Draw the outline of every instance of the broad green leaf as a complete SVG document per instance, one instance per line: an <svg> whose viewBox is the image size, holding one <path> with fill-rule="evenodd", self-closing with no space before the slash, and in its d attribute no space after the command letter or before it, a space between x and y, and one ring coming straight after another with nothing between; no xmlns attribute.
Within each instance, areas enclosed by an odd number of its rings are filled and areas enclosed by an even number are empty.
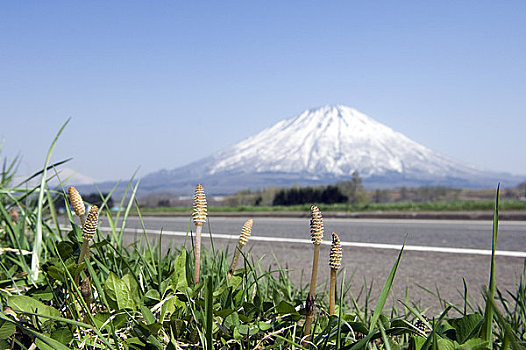
<svg viewBox="0 0 526 350"><path fill-rule="evenodd" d="M156 320L153 314L149 308L143 305L141 305L140 308L142 314L147 324L151 324L155 323Z"/></svg>
<svg viewBox="0 0 526 350"><path fill-rule="evenodd" d="M419 336L415 336L411 338L411 343L413 344L411 348L412 349L416 350L420 350L426 341L426 338Z"/></svg>
<svg viewBox="0 0 526 350"><path fill-rule="evenodd" d="M62 241L57 244L57 249L61 259L65 260L70 257L71 257L74 251L73 244L73 243L65 241Z"/></svg>
<svg viewBox="0 0 526 350"><path fill-rule="evenodd" d="M66 279L64 270L57 268L59 267L53 266L49 266L47 272L48 276L53 279L63 282L65 282Z"/></svg>
<svg viewBox="0 0 526 350"><path fill-rule="evenodd" d="M438 349L441 350L455 350L456 348L455 343L448 339L443 338L439 338L437 344L438 342Z"/></svg>
<svg viewBox="0 0 526 350"><path fill-rule="evenodd" d="M213 291L213 297L216 298L222 295L225 290L228 287L225 285L220 286L217 290Z"/></svg>
<svg viewBox="0 0 526 350"><path fill-rule="evenodd" d="M140 303L139 288L136 282L131 275L127 274L121 279L111 271L104 285L104 291L109 302L116 303L117 309L121 310L124 309L130 309L135 310L138 304Z"/></svg>
<svg viewBox="0 0 526 350"><path fill-rule="evenodd" d="M175 338L177 338L186 331L185 323L183 320L179 319L172 319L171 323L172 325L172 329L174 330L174 334Z"/></svg>
<svg viewBox="0 0 526 350"><path fill-rule="evenodd" d="M122 289L121 285L121 281L117 275L116 275L112 272L110 272L106 281L103 288L106 295L106 298L110 304L114 309L118 309L119 307L117 301L117 294L120 289Z"/></svg>
<svg viewBox="0 0 526 350"><path fill-rule="evenodd" d="M122 279L125 284L126 288L127 288L128 294L126 297L131 299L134 305L133 309L135 309L137 304L138 305L139 305L141 300L139 293L140 289L138 284L131 274L125 274Z"/></svg>
<svg viewBox="0 0 526 350"><path fill-rule="evenodd" d="M368 329L366 325L364 323L356 322L347 322L347 323L352 329L354 333L358 332L363 334L367 334L368 333ZM350 317L352 315L346 315ZM345 321L345 318L344 319Z"/></svg>
<svg viewBox="0 0 526 350"><path fill-rule="evenodd" d="M170 275L169 280L171 281L171 285L174 291L178 290L181 287L188 287L186 268L187 253L184 247L181 252L174 262L174 272Z"/></svg>
<svg viewBox="0 0 526 350"><path fill-rule="evenodd" d="M156 301L160 301L161 299L161 297L158 291L156 290L150 289L152 290L148 290L145 295L146 298Z"/></svg>
<svg viewBox="0 0 526 350"><path fill-rule="evenodd" d="M465 343L469 339L475 334L476 334L483 320L483 316L477 313L478 314L471 314L461 318L453 319L448 320L451 325L455 328L456 334L456 340L461 344Z"/></svg>
<svg viewBox="0 0 526 350"><path fill-rule="evenodd" d="M484 350L488 349L488 342L483 340L484 339L477 338L473 338L458 347L459 350Z"/></svg>
<svg viewBox="0 0 526 350"><path fill-rule="evenodd" d="M267 330L272 328L272 324L267 323L262 321L259 321L258 324L259 329L262 331L267 331Z"/></svg>
<svg viewBox="0 0 526 350"><path fill-rule="evenodd" d="M230 280L227 282L229 286L233 288L233 290L237 289L239 285L240 285L242 281L242 278L243 277L234 275L235 276L232 276Z"/></svg>
<svg viewBox="0 0 526 350"><path fill-rule="evenodd" d="M229 315L235 311L232 309L222 309L215 312L214 313L215 315L220 317L224 319L225 318Z"/></svg>
<svg viewBox="0 0 526 350"><path fill-rule="evenodd" d="M239 316L237 312L234 312L230 314L224 319L223 324L226 328L231 329L229 330L235 329L236 326L240 325L240 321Z"/></svg>
<svg viewBox="0 0 526 350"><path fill-rule="evenodd" d="M239 340L240 340L244 337L243 336L240 332L238 328L239 327L235 327L233 333L233 335L234 339Z"/></svg>
<svg viewBox="0 0 526 350"><path fill-rule="evenodd" d="M15 324L12 323L7 321L0 321L0 339L6 339L12 335L15 331L16 327Z"/></svg>
<svg viewBox="0 0 526 350"><path fill-rule="evenodd" d="M46 289L46 290L36 292L32 294L32 297L41 301L50 301L52 300L54 296L50 289Z"/></svg>
<svg viewBox="0 0 526 350"><path fill-rule="evenodd" d="M137 337L133 337L133 338L126 339L125 343L129 345L138 345L140 347L144 347L146 345L145 343L141 341L141 339Z"/></svg>
<svg viewBox="0 0 526 350"><path fill-rule="evenodd" d="M181 301L180 301L176 295L172 296L172 297L165 301L161 307L160 322L163 322L168 316L168 318L174 313L176 309L181 308L182 308L186 305Z"/></svg>
<svg viewBox="0 0 526 350"><path fill-rule="evenodd" d="M56 340L65 345L69 344L73 338L73 334L72 333L68 327L63 327L61 328L56 329L51 333L51 337Z"/></svg>
<svg viewBox="0 0 526 350"><path fill-rule="evenodd" d="M253 320L253 318L247 316L242 314L238 314L240 320L244 323L251 323Z"/></svg>
<svg viewBox="0 0 526 350"><path fill-rule="evenodd" d="M290 304L284 301L281 301L276 308L276 311L280 314L298 314L294 307Z"/></svg>
<svg viewBox="0 0 526 350"><path fill-rule="evenodd" d="M104 312L99 312L93 316L93 318L95 322L95 326L99 329L105 324L111 315L110 313Z"/></svg>
<svg viewBox="0 0 526 350"><path fill-rule="evenodd" d="M236 327L236 328L240 334L244 335L248 334L249 330L249 326L244 324L241 324Z"/></svg>
<svg viewBox="0 0 526 350"><path fill-rule="evenodd" d="M38 338L36 339L35 340L35 344L37 345L38 349L43 350L56 350L51 346L49 345L45 342Z"/></svg>
<svg viewBox="0 0 526 350"><path fill-rule="evenodd" d="M51 338L43 334L33 332L38 338L34 340L38 347L38 349L47 350L68 350L69 348L63 344L54 339Z"/></svg>
<svg viewBox="0 0 526 350"><path fill-rule="evenodd" d="M43 303L28 296L22 295L16 295L12 296L7 296L7 305L15 311L32 313L57 317L60 316L60 312L56 309Z"/></svg>

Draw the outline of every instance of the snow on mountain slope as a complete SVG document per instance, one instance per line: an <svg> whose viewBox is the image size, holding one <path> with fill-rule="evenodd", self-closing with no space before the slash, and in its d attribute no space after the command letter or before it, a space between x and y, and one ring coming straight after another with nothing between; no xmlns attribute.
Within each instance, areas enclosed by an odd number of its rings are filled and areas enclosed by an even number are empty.
<svg viewBox="0 0 526 350"><path fill-rule="evenodd" d="M141 182L142 191L171 191L179 193L191 193L198 182L205 185L210 193L223 194L245 189L260 189L271 185L278 186L332 184L339 180L350 178L356 170L364 180L365 187L380 188L406 186L441 185L461 187L493 187L504 179L515 186L519 179L510 175L484 172L456 162L429 149L352 108L337 105L308 110L296 117L284 120L226 149L182 167L170 170L162 170L145 176Z"/></svg>
<svg viewBox="0 0 526 350"><path fill-rule="evenodd" d="M459 172L471 172L475 170L456 163L438 154L352 108L339 106L328 106L306 111L296 117L282 121L254 136L250 137L227 149L214 155L214 161L208 173L212 174L235 171L250 172L279 172L309 174L316 177L331 176L350 176L356 169L363 178L392 172L410 174L425 174L433 176L450 176Z"/></svg>

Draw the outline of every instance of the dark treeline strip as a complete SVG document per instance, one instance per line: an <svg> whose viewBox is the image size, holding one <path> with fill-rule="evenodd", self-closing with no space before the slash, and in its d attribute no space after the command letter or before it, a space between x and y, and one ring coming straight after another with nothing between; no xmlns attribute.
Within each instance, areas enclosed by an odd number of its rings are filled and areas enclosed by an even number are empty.
<svg viewBox="0 0 526 350"><path fill-rule="evenodd" d="M328 186L326 187L307 187L284 189L279 190L276 194L273 201L272 205L295 205L309 203L322 203L326 204L345 203L348 201L348 197L343 194L337 186Z"/></svg>

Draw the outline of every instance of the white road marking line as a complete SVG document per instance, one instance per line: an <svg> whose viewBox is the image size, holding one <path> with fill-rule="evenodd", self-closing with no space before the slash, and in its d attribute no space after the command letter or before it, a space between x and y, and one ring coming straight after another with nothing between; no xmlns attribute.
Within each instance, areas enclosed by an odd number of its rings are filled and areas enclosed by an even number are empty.
<svg viewBox="0 0 526 350"><path fill-rule="evenodd" d="M466 254L491 256L491 250L463 248L441 247L425 246L405 245L404 251L416 251L455 254ZM402 244L365 243L359 242L345 242L341 241L342 246L379 249L401 250ZM312 244L311 239L300 239L276 237L250 236L250 241L278 242L287 243ZM498 256L526 258L526 252L497 250L495 254ZM211 236L216 239L238 240L240 235L220 234L215 233ZM163 235L184 237L188 233L180 231L170 231L162 230ZM162 231L158 230L146 229L145 233L160 235ZM103 227L99 230L106 231L111 231L110 228ZM330 245L331 241L323 241L322 244L326 245ZM134 229L137 232L142 232L142 229ZM207 233L202 235L206 237L210 235ZM133 229L127 229L128 232Z"/></svg>

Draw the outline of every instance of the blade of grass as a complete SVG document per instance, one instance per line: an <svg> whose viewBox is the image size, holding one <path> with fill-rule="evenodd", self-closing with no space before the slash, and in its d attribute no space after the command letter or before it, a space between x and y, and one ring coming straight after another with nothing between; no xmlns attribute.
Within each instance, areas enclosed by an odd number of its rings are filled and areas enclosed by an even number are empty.
<svg viewBox="0 0 526 350"><path fill-rule="evenodd" d="M31 263L31 278L35 286L38 279L39 273L39 263L41 251L42 241L42 215L44 198L46 182L46 177L48 165L50 161L51 155L60 135L68 123L70 119L68 119L62 126L52 142L47 154L41 178L40 189L37 205L37 216L36 221L35 236L33 246L33 253Z"/></svg>
<svg viewBox="0 0 526 350"><path fill-rule="evenodd" d="M213 348L212 334L213 330L213 290L212 277L208 276L206 282L206 288L205 311L205 326L206 350L212 350Z"/></svg>
<svg viewBox="0 0 526 350"><path fill-rule="evenodd" d="M95 327L91 325L78 321L66 318L49 315L47 315L32 313L24 312L24 314L29 315L41 317L49 319L60 322L62 322L87 329L93 330L93 332L97 334L106 345L110 349L116 349L112 345L106 341L102 333ZM13 323L18 326L20 326L18 323L7 317L2 313L0 313L0 319ZM39 335L33 334L37 337ZM65 349L69 349L66 346ZM59 343L62 345L64 344Z"/></svg>
<svg viewBox="0 0 526 350"><path fill-rule="evenodd" d="M341 339L341 323L342 319L343 299L343 293L346 275L346 271L344 269L343 274L341 280L339 298L338 322L337 323L337 336L336 349L340 349Z"/></svg>
<svg viewBox="0 0 526 350"><path fill-rule="evenodd" d="M21 182L16 186L14 187L20 187L35 178L41 175L44 171L45 170L50 170L55 167L57 167L73 159L74 158L69 158L58 162L56 162L50 165L46 168L35 173ZM33 191L37 189L39 187L37 186ZM69 118L68 120L66 123L69 123Z"/></svg>
<svg viewBox="0 0 526 350"><path fill-rule="evenodd" d="M500 183L497 187L493 220L492 249L491 264L490 269L489 284L484 316L483 324L481 328L480 335L481 338L489 343L490 350L493 348L492 343L493 314L493 306L495 291L495 254L498 235L498 227L499 205L499 201Z"/></svg>
<svg viewBox="0 0 526 350"><path fill-rule="evenodd" d="M138 180L135 185L134 187L123 217L120 232L119 230L118 240L119 241L115 242L121 249L122 246L122 238L125 230L126 222L130 212L131 208L133 205L136 194L140 181L141 180Z"/></svg>
<svg viewBox="0 0 526 350"><path fill-rule="evenodd" d="M386 302L397 270L402 256L405 245L405 238L404 242L400 251L397 259L387 279L381 292L374 311L369 327L370 334L374 329Z"/></svg>

